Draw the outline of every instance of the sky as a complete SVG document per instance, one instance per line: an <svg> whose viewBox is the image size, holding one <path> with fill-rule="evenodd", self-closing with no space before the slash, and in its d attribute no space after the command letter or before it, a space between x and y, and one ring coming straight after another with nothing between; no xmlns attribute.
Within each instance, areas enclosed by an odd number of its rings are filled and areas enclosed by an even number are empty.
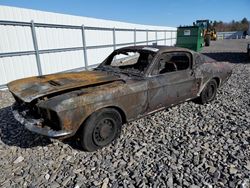
<svg viewBox="0 0 250 188"><path fill-rule="evenodd" d="M241 20L245 17L250 21L250 0L0 0L0 5L12 6L32 9L53 12L67 14L90 17L119 21L134 23L151 25L170 26L191 25L196 19L206 19L229 22L233 20Z"/></svg>

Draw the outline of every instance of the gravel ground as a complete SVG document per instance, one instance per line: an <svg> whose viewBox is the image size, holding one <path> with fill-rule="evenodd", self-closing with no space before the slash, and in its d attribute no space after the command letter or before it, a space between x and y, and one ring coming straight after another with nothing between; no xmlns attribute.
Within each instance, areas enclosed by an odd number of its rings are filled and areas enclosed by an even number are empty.
<svg viewBox="0 0 250 188"><path fill-rule="evenodd" d="M96 152L91 153L80 151L74 141L63 141L53 140L31 133L13 119L10 107L13 100L8 92L0 92L0 187L100 187L104 188L109 187L193 187L240 187L245 188L250 187L250 102L249 94L250 72L250 63L243 54L246 50L246 40L226 40L213 42L211 47L205 49L204 53L218 60L226 60L232 63L233 73L227 84L219 90L216 100L206 105L199 105L192 102L188 102L125 125L121 136L114 144Z"/></svg>

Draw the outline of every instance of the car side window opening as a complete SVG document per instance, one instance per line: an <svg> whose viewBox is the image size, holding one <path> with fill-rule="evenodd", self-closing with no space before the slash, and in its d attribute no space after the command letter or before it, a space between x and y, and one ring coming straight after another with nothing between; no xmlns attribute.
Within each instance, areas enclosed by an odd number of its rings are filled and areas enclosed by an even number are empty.
<svg viewBox="0 0 250 188"><path fill-rule="evenodd" d="M203 60L202 62L202 59L200 55L196 53L194 57L196 58L194 58L195 60L195 64L199 65L202 64Z"/></svg>
<svg viewBox="0 0 250 188"><path fill-rule="evenodd" d="M165 73L179 71L188 69L190 66L191 59L191 55L189 53L181 52L173 52L169 53L165 53L161 55L158 64L158 68L157 66L158 71L155 71L159 74L163 74Z"/></svg>
<svg viewBox="0 0 250 188"><path fill-rule="evenodd" d="M128 51L119 51L110 58L105 64L105 65L109 65L112 67L116 67L122 70L131 71L135 72L136 73L141 73L145 72L145 71L148 66L152 61L155 55L155 53L148 51L140 50L136 51L132 51L126 50Z"/></svg>

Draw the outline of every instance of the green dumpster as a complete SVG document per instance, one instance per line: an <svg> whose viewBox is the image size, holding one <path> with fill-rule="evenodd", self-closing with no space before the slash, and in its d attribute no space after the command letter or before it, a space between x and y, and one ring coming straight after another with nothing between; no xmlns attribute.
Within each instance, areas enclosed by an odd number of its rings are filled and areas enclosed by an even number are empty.
<svg viewBox="0 0 250 188"><path fill-rule="evenodd" d="M201 28L197 26L186 26L182 27L178 27L177 32L177 39L176 46L179 47L187 48L196 51L201 51L202 48L204 43L203 32Z"/></svg>

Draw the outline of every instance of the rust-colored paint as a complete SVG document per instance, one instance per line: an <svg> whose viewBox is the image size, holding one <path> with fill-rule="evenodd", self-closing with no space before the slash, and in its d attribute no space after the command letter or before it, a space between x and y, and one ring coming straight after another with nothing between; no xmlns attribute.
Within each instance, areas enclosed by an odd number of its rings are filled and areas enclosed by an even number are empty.
<svg viewBox="0 0 250 188"><path fill-rule="evenodd" d="M214 78L219 80L219 87L227 80L231 73L231 68L227 63L215 62L208 63L201 59L200 54L186 49L170 47L154 46L151 48L158 48L157 53L143 76L136 76L113 73L112 71L94 70L96 71L85 71L74 73L53 74L44 76L27 78L14 81L8 84L9 89L16 99L19 106L24 106L37 113L36 109L45 109L47 115L41 115L41 119L48 119L57 123L60 131L65 131L65 134L60 132L57 136L61 134L64 137L73 135L90 115L103 108L110 107L117 109L124 114L125 118L124 123L141 117L154 112L197 97L205 86L208 81ZM163 74L151 74L158 61L161 54L167 52L180 52L178 51L190 53L192 57L191 67L185 70L172 72ZM136 49L141 49L145 46L138 46L134 47L128 47L117 50ZM55 129L52 124L50 129Z"/></svg>
<svg viewBox="0 0 250 188"><path fill-rule="evenodd" d="M104 72L92 71L81 71L83 72L69 73L53 74L51 75L34 77L26 78L14 81L9 83L8 87L10 91L15 91L16 96L22 99L26 102L30 102L36 98L44 96L62 91L73 89L86 86L90 84L98 84L115 80L117 80L118 76L111 75Z"/></svg>

